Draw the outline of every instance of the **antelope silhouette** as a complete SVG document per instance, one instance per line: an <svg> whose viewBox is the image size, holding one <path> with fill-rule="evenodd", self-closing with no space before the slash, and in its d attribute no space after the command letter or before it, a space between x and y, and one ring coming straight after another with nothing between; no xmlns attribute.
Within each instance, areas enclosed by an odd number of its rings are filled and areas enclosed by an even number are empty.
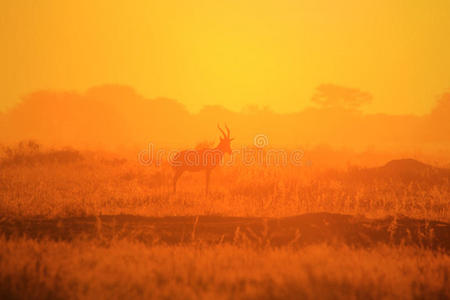
<svg viewBox="0 0 450 300"><path fill-rule="evenodd" d="M175 194L177 182L180 177L185 171L192 172L205 171L206 175L206 180L205 193L208 194L210 177L211 172L222 160L225 153L231 154L231 141L234 139L230 137L230 129L225 124L226 133L217 125L218 128L222 134L219 144L214 148L206 148L195 150L185 150L177 153L174 157L172 162L175 173L173 180L173 191Z"/></svg>

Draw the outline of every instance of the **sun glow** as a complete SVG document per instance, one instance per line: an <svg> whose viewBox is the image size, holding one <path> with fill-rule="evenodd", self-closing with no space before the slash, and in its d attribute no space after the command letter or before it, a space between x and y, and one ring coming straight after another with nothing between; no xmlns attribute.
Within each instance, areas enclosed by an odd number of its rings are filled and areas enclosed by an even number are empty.
<svg viewBox="0 0 450 300"><path fill-rule="evenodd" d="M179 100L194 112L206 104L220 104L235 111L252 104L269 107L280 112L293 112L307 107L315 87L324 83L332 83L361 89L374 95L374 101L365 108L366 112L407 113L423 114L431 111L437 95L449 88L450 68L450 45L446 37L450 35L449 1L409 1L403 5L385 0L371 3L352 0L342 1L198 1L135 1L131 4L108 1L5 1L0 4L2 15L0 60L3 66L0 110L12 106L23 95L37 89L71 89L83 90L93 85L108 83L128 84L149 97L164 96Z"/></svg>

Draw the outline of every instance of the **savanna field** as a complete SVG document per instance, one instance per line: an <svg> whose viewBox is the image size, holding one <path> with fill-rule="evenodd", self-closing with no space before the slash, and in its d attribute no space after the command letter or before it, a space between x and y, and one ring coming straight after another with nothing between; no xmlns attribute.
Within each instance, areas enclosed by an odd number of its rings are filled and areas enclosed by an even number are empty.
<svg viewBox="0 0 450 300"><path fill-rule="evenodd" d="M84 1L74 0L0 1L0 300L81 299L104 300L135 299L217 300L226 299L450 299L450 1L265 0L225 1L184 0Z"/></svg>
<svg viewBox="0 0 450 300"><path fill-rule="evenodd" d="M204 194L204 172L182 174L175 195L172 190L173 169L166 161L159 166L142 164L135 155L46 148L33 142L3 148L0 175L0 295L2 299L119 299L128 298L233 299L238 298L253 299L418 298L444 299L450 297L450 233L449 216L450 172L444 167L434 167L414 159L386 160L386 155L378 155L376 166L363 166L363 156L359 160L360 166L349 163L320 164L323 151L305 151L304 163L296 165L277 165L261 162L248 165L237 159L212 171L209 195ZM328 153L325 157L335 156L342 160L342 155Z"/></svg>

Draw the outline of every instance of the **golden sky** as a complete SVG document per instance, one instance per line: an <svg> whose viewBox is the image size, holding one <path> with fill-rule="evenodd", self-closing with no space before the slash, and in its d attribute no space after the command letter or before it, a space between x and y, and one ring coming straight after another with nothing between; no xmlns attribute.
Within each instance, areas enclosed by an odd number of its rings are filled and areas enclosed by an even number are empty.
<svg viewBox="0 0 450 300"><path fill-rule="evenodd" d="M12 106L24 95L37 89L84 90L93 85L114 83L130 85L147 97L163 96L179 100L193 112L207 104L218 104L234 110L239 110L249 104L266 105L279 112L298 111L309 105L315 87L323 83L329 83L361 89L373 94L374 99L365 112L408 113L423 114L429 112L434 105L437 96L450 88L450 0L371 1L349 0L279 0L275 1L249 0L165 0L101 1L19 0L0 2L0 62L1 70L0 111Z"/></svg>

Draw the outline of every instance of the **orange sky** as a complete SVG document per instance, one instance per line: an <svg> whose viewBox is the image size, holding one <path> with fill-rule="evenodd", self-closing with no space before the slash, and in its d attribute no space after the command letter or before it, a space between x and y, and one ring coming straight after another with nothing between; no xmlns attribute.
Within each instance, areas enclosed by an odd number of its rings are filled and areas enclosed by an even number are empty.
<svg viewBox="0 0 450 300"><path fill-rule="evenodd" d="M0 111L13 106L21 96L38 89L68 89L83 90L93 85L108 83L126 84L134 87L140 93L148 97L164 96L177 99L194 112L206 104L219 104L236 111L249 104L267 105L279 112L297 111L309 105L315 87L325 82L356 88L372 93L374 99L365 112L406 113L425 114L435 105L437 96L450 88L450 0L370 1L299 0L262 1L238 0L216 1L181 0L89 1L29 0L29 1L0 1L0 62L1 70Z"/></svg>

